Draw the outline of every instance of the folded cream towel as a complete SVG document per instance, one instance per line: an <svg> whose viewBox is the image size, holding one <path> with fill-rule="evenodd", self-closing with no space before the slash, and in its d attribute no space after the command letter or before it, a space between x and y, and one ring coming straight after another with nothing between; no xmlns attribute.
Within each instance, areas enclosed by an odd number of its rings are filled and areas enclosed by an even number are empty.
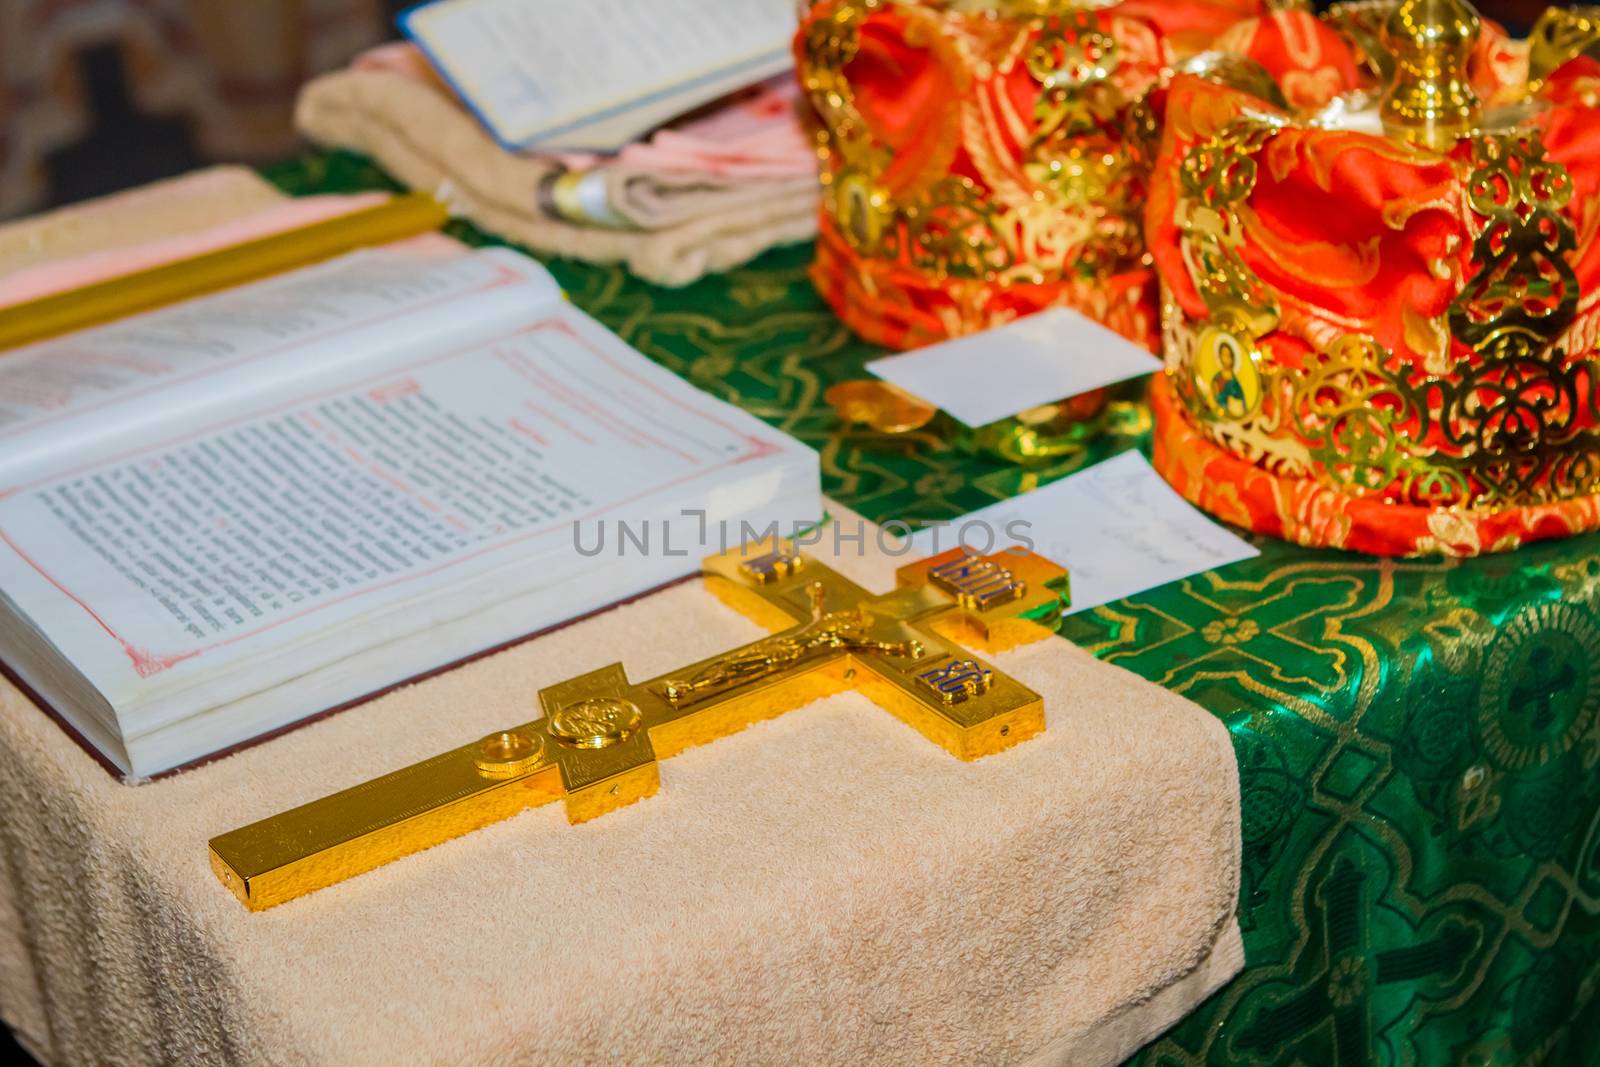
<svg viewBox="0 0 1600 1067"><path fill-rule="evenodd" d="M0 683L0 1015L51 1063L363 1064L661 1063L1114 1064L1191 1009L1243 965L1234 912L1239 874L1240 800L1233 752L1223 726L1197 706L1054 638L994 658L1046 698L1047 732L1000 755L961 764L856 693L832 697L666 761L659 795L575 828L552 804L267 912L250 914L214 880L205 855L209 836L532 717L536 689L621 658L634 678L661 672L757 636L758 631L695 583L684 583L200 768L138 787L117 784L13 689ZM845 558L837 565L868 587L887 587L895 559Z"/></svg>
<svg viewBox="0 0 1600 1067"><path fill-rule="evenodd" d="M598 169L604 184L604 206L616 215L611 226L577 225L562 218L551 206L552 186L564 172L563 164L550 158L515 154L502 149L456 101L429 82L384 69L351 69L322 76L304 86L297 105L296 124L312 142L368 154L408 187L436 192L458 213L488 230L542 252L598 262L623 262L636 275L662 285L685 285L706 273L730 269L777 245L810 239L816 230L817 182L811 177L735 177L706 174L638 171L620 163Z"/></svg>

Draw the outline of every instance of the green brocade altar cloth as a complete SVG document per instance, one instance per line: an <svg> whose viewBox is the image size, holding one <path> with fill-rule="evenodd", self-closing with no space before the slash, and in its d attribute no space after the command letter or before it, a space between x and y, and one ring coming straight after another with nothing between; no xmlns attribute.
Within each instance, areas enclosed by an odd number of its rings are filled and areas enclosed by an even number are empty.
<svg viewBox="0 0 1600 1067"><path fill-rule="evenodd" d="M1600 1064L1600 534L1469 561L1389 561L1256 539L1261 556L1067 618L1063 634L1099 656L1191 698L1226 722L1236 745L1243 797L1243 882L1239 909L1247 970L1133 1061L1151 1067L1198 1064L1401 1065ZM793 247L681 290L653 288L615 268L556 261L549 264L573 301L660 364L801 439L820 453L826 494L876 522L949 520L1146 442L1149 414L1131 403L1087 449L1026 471L980 453L944 415L923 431L892 437L842 426L822 396L831 383L865 376L861 365L881 351L854 338L810 289L808 247ZM355 156L308 156L267 173L295 194L391 186L383 174ZM456 222L449 232L476 244L493 239Z"/></svg>

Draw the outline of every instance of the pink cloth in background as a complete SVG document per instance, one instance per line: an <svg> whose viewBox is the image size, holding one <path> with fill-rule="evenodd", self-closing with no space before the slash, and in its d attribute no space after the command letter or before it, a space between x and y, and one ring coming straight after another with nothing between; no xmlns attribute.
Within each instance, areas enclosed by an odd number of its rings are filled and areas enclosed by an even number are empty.
<svg viewBox="0 0 1600 1067"><path fill-rule="evenodd" d="M376 205L387 199L389 194L376 192L350 195L327 194L290 199L256 213L192 233L46 262L0 277L0 308L140 271L314 223Z"/></svg>
<svg viewBox="0 0 1600 1067"><path fill-rule="evenodd" d="M587 169L612 160L637 171L699 172L728 177L807 177L816 174L816 155L796 112L800 89L791 74L785 74L753 86L652 134L647 140L628 145L613 157L569 153L551 154L572 169ZM433 69L420 49L408 42L393 42L364 51L351 64L356 69L383 70L430 83L452 96L456 95Z"/></svg>
<svg viewBox="0 0 1600 1067"><path fill-rule="evenodd" d="M817 172L817 155L796 114L801 92L792 74L781 75L733 95L692 119L657 130L647 141L626 145L615 158L621 163L636 170L697 170L728 176L763 177L811 177Z"/></svg>
<svg viewBox="0 0 1600 1067"><path fill-rule="evenodd" d="M351 67L355 69L380 70L403 75L417 80L430 82L442 88L447 88L446 84L437 74L420 49L408 41L391 41L363 51L352 60Z"/></svg>

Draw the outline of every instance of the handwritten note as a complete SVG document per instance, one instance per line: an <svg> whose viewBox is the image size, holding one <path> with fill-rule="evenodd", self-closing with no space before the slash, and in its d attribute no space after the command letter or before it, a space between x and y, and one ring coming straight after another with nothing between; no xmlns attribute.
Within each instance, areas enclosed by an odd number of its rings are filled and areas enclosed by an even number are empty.
<svg viewBox="0 0 1600 1067"><path fill-rule="evenodd" d="M1008 325L868 363L866 370L939 407L968 426L982 426L1032 408L1162 369L1160 360L1140 346L1070 309L1053 309L1019 319Z"/></svg>
<svg viewBox="0 0 1600 1067"><path fill-rule="evenodd" d="M1032 549L1069 568L1074 613L1259 554L1256 548L1202 514L1167 485L1139 453L1127 452L1048 486L980 510L945 525L922 529L912 536L913 548L928 555L964 543L975 549L992 551L1007 544L1032 542Z"/></svg>

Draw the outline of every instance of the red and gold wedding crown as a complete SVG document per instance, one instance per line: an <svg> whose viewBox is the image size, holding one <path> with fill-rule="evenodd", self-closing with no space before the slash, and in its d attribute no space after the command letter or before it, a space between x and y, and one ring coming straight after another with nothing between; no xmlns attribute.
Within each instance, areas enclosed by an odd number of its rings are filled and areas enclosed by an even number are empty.
<svg viewBox="0 0 1600 1067"><path fill-rule="evenodd" d="M821 120L824 192L814 280L844 321L868 339L895 347L911 347L997 325L1048 306L1073 306L1151 348L1157 340L1153 274L1145 260L1140 228L1145 182L1143 169L1126 150L1133 107L1181 53L1258 10L1258 0L1126 0L1117 4L1044 0L817 0L802 18L795 45L800 78Z"/></svg>
<svg viewBox="0 0 1600 1067"><path fill-rule="evenodd" d="M1184 74L1165 89L1163 136L1152 174L1144 235L1160 277L1166 373L1154 383L1155 465L1182 494L1225 520L1298 542L1395 555L1480 553L1600 527L1600 114L1595 9L1547 12L1528 48L1507 42L1460 0L1344 4L1298 28L1299 48L1261 49L1259 26L1232 42L1278 78L1256 92Z"/></svg>

